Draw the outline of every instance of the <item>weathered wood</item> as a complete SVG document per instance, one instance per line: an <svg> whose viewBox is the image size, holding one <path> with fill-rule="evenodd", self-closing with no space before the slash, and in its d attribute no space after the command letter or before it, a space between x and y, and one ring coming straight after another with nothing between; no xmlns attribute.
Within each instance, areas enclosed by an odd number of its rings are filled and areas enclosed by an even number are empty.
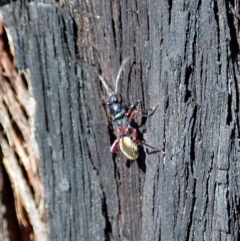
<svg viewBox="0 0 240 241"><path fill-rule="evenodd" d="M150 5L150 42L153 43L151 59L153 64L151 69L150 76L153 84L149 84L150 99L151 103L160 98L165 116L160 115L152 120L150 130L157 130L159 123L157 119L163 123L164 131L160 139L166 140L166 156L164 162L155 163L151 162L147 167L146 180L144 188L144 198L143 213L150 215L143 215L143 224L145 228L141 240L155 240L160 236L162 240L199 240L208 239L217 240L238 239L238 226L239 220L236 200L238 196L239 144L238 116L239 112L239 73L238 64L239 40L236 33L239 26L239 21L230 9L230 5L223 2L191 2L187 5L172 3L168 12L164 11L160 26L155 24L159 19L158 15L164 5L157 2ZM153 190L153 195L146 195L148 190ZM149 238L150 230L154 230L150 239ZM239 9L239 3L232 8ZM160 60L159 56L164 56Z"/></svg>
<svg viewBox="0 0 240 241"><path fill-rule="evenodd" d="M1 164L4 168L2 171L2 180L1 191L3 198L1 198L1 214L3 239L19 240L19 229L21 229L21 240L34 240L39 241L48 240L47 233L46 223L44 219L44 197L43 186L39 171L39 152L35 137L35 129L34 122L36 105L33 96L31 85L31 81L28 80L28 72L18 71L16 67L14 49L11 37L4 26L2 16L0 16L0 109L0 118L1 130L0 135L1 157Z"/></svg>
<svg viewBox="0 0 240 241"><path fill-rule="evenodd" d="M52 240L238 240L239 236L239 98L239 2L210 1L93 1L62 1L60 5L51 3L38 3L13 2L1 8L5 24L9 28L15 46L18 69L29 69L35 98L37 102L36 133L41 155L41 173L44 180L48 217ZM99 72L113 88L116 76L123 59L128 56L133 57L126 66L120 85L120 92L126 105L140 98L146 106L161 105L147 123L147 132L144 137L148 143L165 151L165 155L160 153L148 154L142 152L139 160L135 162L127 162L124 156L120 153L115 157L109 153L109 148L115 137L112 128L106 103L107 95L97 76Z"/></svg>

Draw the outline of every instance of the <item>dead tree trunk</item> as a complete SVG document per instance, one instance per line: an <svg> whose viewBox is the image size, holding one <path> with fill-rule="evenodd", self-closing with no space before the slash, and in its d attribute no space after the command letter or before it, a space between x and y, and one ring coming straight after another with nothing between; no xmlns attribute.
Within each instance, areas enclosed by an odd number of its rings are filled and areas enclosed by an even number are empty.
<svg viewBox="0 0 240 241"><path fill-rule="evenodd" d="M239 1L102 1L82 1L78 0L55 3L41 3L21 1L7 3L0 9L4 18L3 22L13 40L18 71L29 69L30 80L37 106L34 127L40 155L39 163L43 182L48 226L50 231L50 240L137 240L182 240L238 240L240 227L239 218L239 173L240 169L239 126L239 91L240 81L239 68L240 18L239 12L240 6ZM147 154L145 149L141 151L139 159L133 162L127 161L121 152L115 156L108 151L115 138L107 104L107 94L98 77L99 72L114 89L116 76L122 61L126 56L131 56L120 81L119 91L126 106L139 98L148 107L160 104L157 110L146 123L147 131L144 135L146 142L166 152ZM8 208L6 203L0 203Z"/></svg>

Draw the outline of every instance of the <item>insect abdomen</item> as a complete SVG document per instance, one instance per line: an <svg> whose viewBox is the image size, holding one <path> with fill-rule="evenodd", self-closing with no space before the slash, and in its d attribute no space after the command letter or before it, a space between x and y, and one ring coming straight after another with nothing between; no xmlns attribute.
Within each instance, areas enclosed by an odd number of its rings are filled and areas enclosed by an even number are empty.
<svg viewBox="0 0 240 241"><path fill-rule="evenodd" d="M128 159L133 160L137 159L139 155L138 151L138 147L136 143L134 142L133 141L130 137L124 136L120 138L119 144L120 148L123 153Z"/></svg>

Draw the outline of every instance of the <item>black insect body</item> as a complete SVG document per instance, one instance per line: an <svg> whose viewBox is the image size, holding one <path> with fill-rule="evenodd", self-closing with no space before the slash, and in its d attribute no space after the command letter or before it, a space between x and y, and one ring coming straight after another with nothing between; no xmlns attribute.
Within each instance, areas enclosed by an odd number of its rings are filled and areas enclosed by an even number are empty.
<svg viewBox="0 0 240 241"><path fill-rule="evenodd" d="M109 97L108 104L110 112L113 117L113 121L114 129L117 130L121 129L121 125L122 126L126 127L128 131L131 129L131 125L128 117L126 114L126 110L122 107L121 103L118 101L116 93L114 93Z"/></svg>

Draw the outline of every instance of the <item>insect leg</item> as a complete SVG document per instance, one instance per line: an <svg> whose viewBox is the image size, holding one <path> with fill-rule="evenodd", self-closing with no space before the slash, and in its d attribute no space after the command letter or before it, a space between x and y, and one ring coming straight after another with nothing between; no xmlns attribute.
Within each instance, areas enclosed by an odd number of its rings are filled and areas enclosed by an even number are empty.
<svg viewBox="0 0 240 241"><path fill-rule="evenodd" d="M125 115L129 116L129 120L130 122L135 118L139 111L138 109L139 103L141 101L136 101L138 102L133 103L129 109L126 113Z"/></svg>
<svg viewBox="0 0 240 241"><path fill-rule="evenodd" d="M111 153L116 153L119 149L119 139L116 139L112 145L110 149Z"/></svg>
<svg viewBox="0 0 240 241"><path fill-rule="evenodd" d="M151 108L144 108L142 102L142 101L139 100L139 105L138 105L139 107L139 111L141 115L145 117L149 117L153 115L159 105L158 103L156 106L155 106ZM153 112L148 115L148 111L149 112L151 111Z"/></svg>
<svg viewBox="0 0 240 241"><path fill-rule="evenodd" d="M144 142L141 142L141 144L146 146L154 150L154 151L161 152L163 154L165 154L165 152L161 150L159 150L152 146ZM140 144L140 143L139 142L139 144Z"/></svg>

